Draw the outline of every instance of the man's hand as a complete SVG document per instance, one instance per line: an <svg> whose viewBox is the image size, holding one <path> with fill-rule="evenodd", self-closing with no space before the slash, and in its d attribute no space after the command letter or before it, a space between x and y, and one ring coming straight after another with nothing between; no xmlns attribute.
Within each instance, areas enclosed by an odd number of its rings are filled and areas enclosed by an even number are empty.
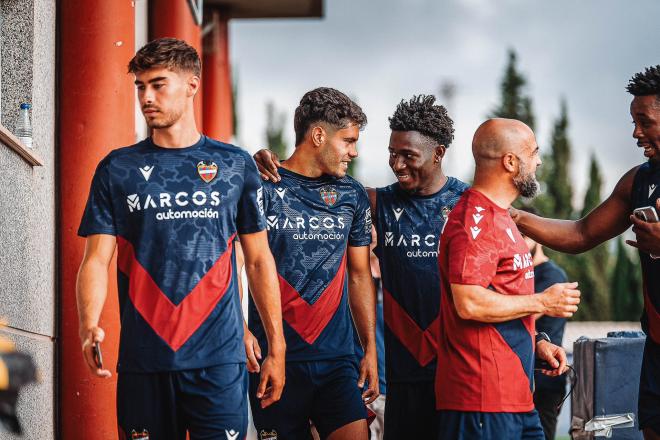
<svg viewBox="0 0 660 440"><path fill-rule="evenodd" d="M521 211L513 207L511 207L508 209L511 219L517 224L520 219L522 214L524 214L524 211Z"/></svg>
<svg viewBox="0 0 660 440"><path fill-rule="evenodd" d="M273 182L279 182L281 178L278 173L277 168L281 166L278 155L274 152L267 149L260 149L253 157L256 163L261 176L263 180L269 180Z"/></svg>
<svg viewBox="0 0 660 440"><path fill-rule="evenodd" d="M377 353L375 349L365 351L365 354L360 363L359 371L360 373L358 383L359 388L364 388L365 380L368 384L368 388L362 392L362 397L365 404L369 404L376 400L379 395L379 385L377 361Z"/></svg>
<svg viewBox="0 0 660 440"><path fill-rule="evenodd" d="M660 222L650 223L638 218L634 215L630 215L630 220L633 226L632 230L636 235L636 240L626 240L626 243L634 247L647 254L660 255ZM656 212L660 212L660 198L656 202Z"/></svg>
<svg viewBox="0 0 660 440"><path fill-rule="evenodd" d="M538 295L545 310L543 314L554 317L569 318L578 310L578 305L580 302L580 291L576 289L578 285L577 281L570 283L556 283L547 289L542 293Z"/></svg>
<svg viewBox="0 0 660 440"><path fill-rule="evenodd" d="M259 362L262 358L262 353L257 339L250 331L244 323L244 336L243 340L245 348L247 360L247 368L248 372L253 373L260 373L260 367Z"/></svg>
<svg viewBox="0 0 660 440"><path fill-rule="evenodd" d="M113 376L109 370L100 368L96 365L93 349L94 344L103 342L105 335L103 330L99 327L91 327L81 331L82 350L84 359L91 372L98 377L107 378Z"/></svg>
<svg viewBox="0 0 660 440"><path fill-rule="evenodd" d="M285 356L283 352L281 355L275 355L269 354L266 358L261 367L260 383L257 389L256 397L261 400L261 408L265 408L279 400L281 396L285 382Z"/></svg>
<svg viewBox="0 0 660 440"><path fill-rule="evenodd" d="M567 363L567 358L564 349L545 340L541 340L536 345L536 357L549 363L554 368L551 370L541 370L542 373L548 376L558 376L563 374L568 370Z"/></svg>

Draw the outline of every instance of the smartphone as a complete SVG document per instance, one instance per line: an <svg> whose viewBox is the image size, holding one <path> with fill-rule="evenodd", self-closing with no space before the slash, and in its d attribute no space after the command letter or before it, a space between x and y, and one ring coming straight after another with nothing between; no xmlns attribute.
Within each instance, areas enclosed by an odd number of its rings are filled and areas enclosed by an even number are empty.
<svg viewBox="0 0 660 440"><path fill-rule="evenodd" d="M101 349L100 344L99 342L95 342L93 345L93 355L94 361L97 367L97 368L102 369L103 367L103 361Z"/></svg>
<svg viewBox="0 0 660 440"><path fill-rule="evenodd" d="M654 223L660 221L657 214L656 209L652 206L647 206L645 207L636 208L633 212L635 216L644 221L650 223Z"/></svg>
<svg viewBox="0 0 660 440"><path fill-rule="evenodd" d="M647 207L642 207L634 209L633 214L640 219L646 222L651 223L655 223L660 221L657 214L656 209L652 206L645 206ZM651 259L659 259L660 255L656 255L650 254Z"/></svg>

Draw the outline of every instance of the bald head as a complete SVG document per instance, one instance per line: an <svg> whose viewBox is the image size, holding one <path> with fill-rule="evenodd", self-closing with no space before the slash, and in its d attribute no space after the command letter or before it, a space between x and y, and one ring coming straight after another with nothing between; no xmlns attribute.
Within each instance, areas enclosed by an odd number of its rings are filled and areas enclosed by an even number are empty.
<svg viewBox="0 0 660 440"><path fill-rule="evenodd" d="M535 145L535 139L533 131L524 123L513 119L496 118L490 119L480 125L476 131L473 138L472 149L477 167L481 165L486 165L486 161L500 160L505 154L510 153L520 156L526 148L531 145Z"/></svg>

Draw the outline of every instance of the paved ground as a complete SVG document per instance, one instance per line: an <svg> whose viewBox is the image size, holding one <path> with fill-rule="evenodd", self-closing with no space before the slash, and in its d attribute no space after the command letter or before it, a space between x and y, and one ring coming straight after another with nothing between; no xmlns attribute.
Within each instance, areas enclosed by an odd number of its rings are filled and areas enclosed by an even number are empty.
<svg viewBox="0 0 660 440"><path fill-rule="evenodd" d="M572 358L573 342L582 336L586 336L590 338L597 338L606 337L607 333L611 331L640 330L640 324L637 322L569 322L566 327L563 345L570 357L569 362ZM568 439L568 432L570 416L570 405L568 401L563 407L560 415L557 433L557 439ZM248 433L247 440L257 440L256 434L250 420L250 428Z"/></svg>

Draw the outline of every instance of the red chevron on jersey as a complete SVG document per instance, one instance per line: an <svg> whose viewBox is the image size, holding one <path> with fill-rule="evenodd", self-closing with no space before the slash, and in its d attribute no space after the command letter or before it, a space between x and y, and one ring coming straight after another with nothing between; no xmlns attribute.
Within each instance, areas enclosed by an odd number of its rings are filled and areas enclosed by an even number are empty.
<svg viewBox="0 0 660 440"><path fill-rule="evenodd" d="M344 254L337 273L319 297L314 304L310 304L302 298L298 292L280 275L278 275L282 300L282 314L285 321L309 344L313 344L323 331L334 315L341 301L345 279L346 265L346 254Z"/></svg>
<svg viewBox="0 0 660 440"><path fill-rule="evenodd" d="M422 330L417 324L401 306L397 302L387 290L383 288L383 304L384 320L386 324L391 331L422 367L426 366L436 357L437 349L436 339L433 331L438 325L438 318L431 322L427 329Z"/></svg>
<svg viewBox="0 0 660 440"><path fill-rule="evenodd" d="M135 308L156 333L176 352L203 323L213 310L224 295L231 281L232 271L231 257L234 234L228 241L227 249L184 299L177 305L173 304L169 298L165 295L147 271L136 258L133 245L121 236L117 236L118 250L118 267L129 279L128 294Z"/></svg>
<svg viewBox="0 0 660 440"><path fill-rule="evenodd" d="M652 340L659 344L660 344L660 313L656 309L649 296L646 284L644 281L643 291L644 297L645 311L648 318L648 322L649 334Z"/></svg>

